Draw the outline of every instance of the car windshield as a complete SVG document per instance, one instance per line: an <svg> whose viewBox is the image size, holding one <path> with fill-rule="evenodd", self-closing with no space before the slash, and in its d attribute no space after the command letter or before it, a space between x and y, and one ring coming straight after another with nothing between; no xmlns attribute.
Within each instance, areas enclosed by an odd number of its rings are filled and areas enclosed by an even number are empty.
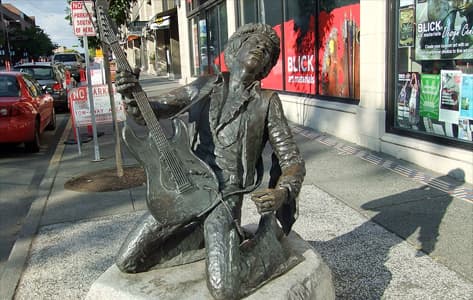
<svg viewBox="0 0 473 300"><path fill-rule="evenodd" d="M19 86L16 77L12 76L4 75L0 75L0 97L14 97L19 96Z"/></svg>
<svg viewBox="0 0 473 300"><path fill-rule="evenodd" d="M31 66L33 67L19 67L14 69L17 70L21 72L29 74L34 78L37 80L54 79L53 72L51 67L35 67Z"/></svg>
<svg viewBox="0 0 473 300"><path fill-rule="evenodd" d="M76 59L75 55L65 54L59 54L54 56L54 61L67 62L72 62L76 61Z"/></svg>

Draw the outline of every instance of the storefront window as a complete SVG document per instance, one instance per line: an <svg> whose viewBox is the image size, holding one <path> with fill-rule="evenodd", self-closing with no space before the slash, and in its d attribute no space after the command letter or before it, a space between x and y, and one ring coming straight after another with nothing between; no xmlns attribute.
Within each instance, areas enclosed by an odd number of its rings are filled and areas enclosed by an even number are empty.
<svg viewBox="0 0 473 300"><path fill-rule="evenodd" d="M207 14L208 18L208 44L202 48L202 53L206 52L209 59L210 68L207 71L212 74L216 73L220 71L220 67L224 63L223 54L224 46L227 40L228 33L226 23L227 17L226 10L226 6L224 2L220 5L216 6L209 10Z"/></svg>
<svg viewBox="0 0 473 300"><path fill-rule="evenodd" d="M211 0L186 0L187 13L193 10L197 9L201 6L207 2L213 1Z"/></svg>
<svg viewBox="0 0 473 300"><path fill-rule="evenodd" d="M288 1L286 7L287 11L284 26L284 37L285 71L285 91L298 92L308 94L315 94L316 88L316 58L315 22L316 6L315 1L299 0Z"/></svg>
<svg viewBox="0 0 473 300"><path fill-rule="evenodd" d="M249 23L253 23L257 22L257 16L258 8L257 10L258 5L258 1L252 0L240 0L239 4L240 10L240 23L243 24Z"/></svg>
<svg viewBox="0 0 473 300"><path fill-rule="evenodd" d="M319 94L343 98L360 99L359 69L360 61L359 62L360 44L359 35L360 29L359 24L360 8L359 1L329 0L319 0L320 12L318 18L318 30L319 34L318 41L319 49L318 53L319 67Z"/></svg>
<svg viewBox="0 0 473 300"><path fill-rule="evenodd" d="M259 1L260 5L260 17L262 21L267 24L271 25L281 39L280 47L283 48L282 34L282 30L281 26L283 18L283 9L281 1L267 0L262 0L264 1ZM271 71L267 78L262 81L262 87L267 89L280 90L284 90L283 81L283 55L281 50L281 54L276 64Z"/></svg>
<svg viewBox="0 0 473 300"><path fill-rule="evenodd" d="M239 0L240 23L259 22L270 24L281 38L281 55L277 65L263 82L264 88L314 95L321 95L346 101L358 102L360 95L359 72L360 45L359 40L360 9L359 0L283 0L275 1L261 0L253 1Z"/></svg>
<svg viewBox="0 0 473 300"><path fill-rule="evenodd" d="M199 5L199 1L197 0L186 0L186 4L187 10L188 12L193 10L197 8Z"/></svg>
<svg viewBox="0 0 473 300"><path fill-rule="evenodd" d="M190 19L189 26L190 26L189 30L191 38L190 41L189 47L191 55L192 75L197 77L200 73L200 65L199 42L199 18L197 17L193 17L195 18Z"/></svg>
<svg viewBox="0 0 473 300"><path fill-rule="evenodd" d="M460 142L472 143L473 113L473 2L468 0L449 1L445 0L400 0L397 4L395 21L396 41L394 48L396 59L395 91L393 105L393 128L429 135L442 137Z"/></svg>
<svg viewBox="0 0 473 300"><path fill-rule="evenodd" d="M190 42L191 54L191 60L193 63L193 76L218 73L224 64L223 59L223 49L226 42L228 34L227 23L226 5L225 1L221 2L216 1L216 5L212 5L204 9L200 9L189 18L190 30L192 38ZM200 0L200 5L207 1Z"/></svg>
<svg viewBox="0 0 473 300"><path fill-rule="evenodd" d="M163 11L166 11L171 9L175 7L175 0L164 0L163 3Z"/></svg>

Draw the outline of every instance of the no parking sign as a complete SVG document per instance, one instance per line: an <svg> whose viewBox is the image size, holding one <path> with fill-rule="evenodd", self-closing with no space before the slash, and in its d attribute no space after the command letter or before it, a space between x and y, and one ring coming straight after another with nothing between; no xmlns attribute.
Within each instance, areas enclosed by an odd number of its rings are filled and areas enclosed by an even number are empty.
<svg viewBox="0 0 473 300"><path fill-rule="evenodd" d="M91 125L91 114L88 96L87 86L82 86L72 89L69 93L69 100L72 105L71 114L72 112L75 127ZM93 85L92 89L94 108L94 112L97 123L112 123L112 115L108 85ZM118 121L125 121L126 117L123 103L121 99L121 95L116 93L116 90L112 90L114 96L117 120Z"/></svg>
<svg viewBox="0 0 473 300"><path fill-rule="evenodd" d="M95 20L94 13L94 5L93 1L72 1L71 4L72 17L73 31L75 35L80 37L87 36L96 36L96 33L94 25Z"/></svg>

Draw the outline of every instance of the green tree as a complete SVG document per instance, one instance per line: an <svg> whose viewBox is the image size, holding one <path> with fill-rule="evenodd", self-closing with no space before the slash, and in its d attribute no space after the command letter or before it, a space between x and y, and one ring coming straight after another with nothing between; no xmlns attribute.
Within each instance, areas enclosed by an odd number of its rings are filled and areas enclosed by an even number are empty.
<svg viewBox="0 0 473 300"><path fill-rule="evenodd" d="M53 54L52 50L58 47L56 44L53 44L48 34L45 33L43 29L38 26L30 28L24 30L16 29L9 32L9 37L10 47L15 51L12 58L16 61L22 58L34 58L36 59L41 56L48 56Z"/></svg>

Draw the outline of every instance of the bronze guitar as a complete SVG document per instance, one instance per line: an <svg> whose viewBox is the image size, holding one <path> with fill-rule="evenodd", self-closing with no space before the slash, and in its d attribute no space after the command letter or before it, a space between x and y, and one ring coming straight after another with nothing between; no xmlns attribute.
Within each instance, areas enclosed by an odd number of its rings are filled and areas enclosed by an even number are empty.
<svg viewBox="0 0 473 300"><path fill-rule="evenodd" d="M177 118L173 120L174 133L172 138L168 140L151 107L147 96L140 85L136 85L132 93L135 99L149 130L148 138L142 140L137 137L129 127L125 126L123 130L123 138L126 145L145 170L147 178L147 205L150 212L160 223L172 225L185 222L204 214L213 208L220 200L220 195L218 191L218 181L211 168L193 154L190 148L187 127L183 121ZM95 9L101 41L108 44L115 55L117 63L120 69L133 72L120 45L116 33L115 26L108 14L108 3L103 0L96 0Z"/></svg>

